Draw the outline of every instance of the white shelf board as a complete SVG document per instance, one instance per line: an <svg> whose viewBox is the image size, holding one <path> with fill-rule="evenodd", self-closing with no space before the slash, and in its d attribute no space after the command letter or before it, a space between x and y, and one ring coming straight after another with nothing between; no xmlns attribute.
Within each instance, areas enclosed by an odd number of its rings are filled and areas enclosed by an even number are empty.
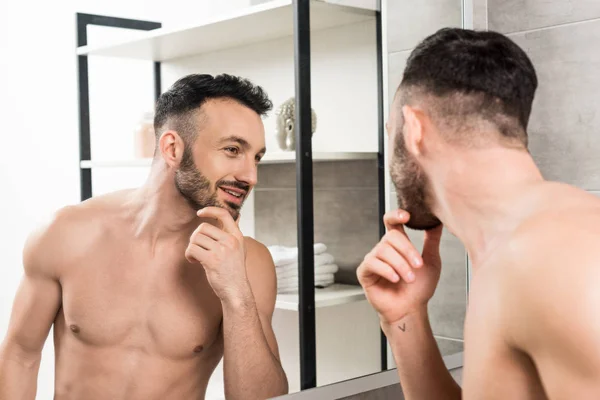
<svg viewBox="0 0 600 400"><path fill-rule="evenodd" d="M237 47L293 35L293 7L292 0L274 0L269 2L240 9L217 16L210 16L191 26L180 28L162 28L143 33L138 38L98 45L82 46L77 49L77 55L94 55L160 61L166 61L229 48ZM362 8L329 3L325 0L311 0L310 30L316 31L375 19L375 11Z"/></svg>
<svg viewBox="0 0 600 400"><path fill-rule="evenodd" d="M312 156L313 160L317 162L328 161L373 160L377 159L377 152L313 152ZM296 154L293 150L289 152L278 152L266 153L261 162L261 164L290 163L295 162Z"/></svg>
<svg viewBox="0 0 600 400"><path fill-rule="evenodd" d="M315 152L313 155L313 162L319 162L328 161L373 160L377 159L377 152ZM100 161L86 160L79 162L82 169L98 168L123 168L150 167L152 159L149 158L145 159L120 160L110 161ZM265 155L261 161L260 165L267 164L290 163L295 162L295 152L273 152Z"/></svg>
<svg viewBox="0 0 600 400"><path fill-rule="evenodd" d="M326 288L322 289L315 288L315 308L320 308L352 303L366 300L366 297L361 286L340 284L335 284ZM296 293L292 293L288 294L277 294L276 309L297 311L299 304L299 295Z"/></svg>

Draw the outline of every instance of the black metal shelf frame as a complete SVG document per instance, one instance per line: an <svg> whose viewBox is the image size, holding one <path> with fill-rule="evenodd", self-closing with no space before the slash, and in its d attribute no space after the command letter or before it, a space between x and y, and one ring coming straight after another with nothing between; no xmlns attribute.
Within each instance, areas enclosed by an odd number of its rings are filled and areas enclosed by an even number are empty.
<svg viewBox="0 0 600 400"><path fill-rule="evenodd" d="M78 71L79 118L80 176L80 194L81 202L92 197L92 168L87 169L81 168L81 161L86 160L91 160L90 119L89 85L88 56L84 55L79 55L77 59ZM87 45L87 27L91 25L149 31L161 27L161 23L155 22L81 13L76 13L77 45L79 47ZM155 99L157 99L161 92L161 85L160 62L154 62L154 81Z"/></svg>
<svg viewBox="0 0 600 400"><path fill-rule="evenodd" d="M299 295L300 381L302 390L316 387L316 347L314 265L314 215L313 192L313 168L311 134L311 64L310 37L310 0L293 0L294 29L295 81L297 111L296 132L296 173L298 185L297 192L297 211ZM385 175L384 142L382 31L381 6L376 13L377 63L378 147L377 165L378 169L379 235L383 236L385 229L382 219L385 209ZM80 161L91 160L89 88L88 56L81 54L78 58L79 119ZM87 45L87 26L92 25L133 29L146 31L160 28L162 24L155 22L111 17L107 16L77 13L77 47ZM80 167L81 202L92 197L92 169ZM159 97L161 90L161 62L154 62L154 77L155 99ZM381 370L387 370L387 341L382 332L381 337Z"/></svg>
<svg viewBox="0 0 600 400"><path fill-rule="evenodd" d="M385 187L386 173L385 162L385 128L384 105L383 64L383 35L382 37L383 28L381 0L378 0L378 5L376 13L376 42L377 64L377 113L378 125L377 129L378 137L378 153L377 157L378 175L378 194L379 238L383 237L386 231L383 219L386 210ZM380 331L380 349L381 371L388 370L388 364L387 339L383 331Z"/></svg>

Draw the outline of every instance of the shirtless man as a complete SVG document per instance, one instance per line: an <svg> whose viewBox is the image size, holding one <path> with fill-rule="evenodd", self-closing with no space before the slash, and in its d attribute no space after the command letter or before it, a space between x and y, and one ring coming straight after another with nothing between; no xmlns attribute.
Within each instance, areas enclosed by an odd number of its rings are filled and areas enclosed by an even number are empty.
<svg viewBox="0 0 600 400"><path fill-rule="evenodd" d="M24 250L24 277L15 300L7 334L0 349L0 400L34 399L42 348L51 327L54 323L55 361L55 399L172 400L204 399L208 379L223 356L224 360L225 393L228 399L263 399L287 393L287 379L280 364L277 344L270 324L276 297L275 267L266 246L242 235L237 224L240 207L257 181L257 165L266 150L262 116L273 107L263 90L242 79L229 76L190 75L175 83L157 102L155 122L157 145L149 178L141 188L99 196L59 211L50 223L30 236Z"/></svg>
<svg viewBox="0 0 600 400"><path fill-rule="evenodd" d="M405 397L412 400L461 399L600 399L600 199L584 191L561 183L545 181L528 152L526 129L537 84L536 72L526 54L509 39L497 33L445 28L423 41L411 54L391 109L388 128L391 172L401 209L386 213L387 234L365 258L357 273L368 299L380 315L381 326L391 345ZM439 251L442 223L465 244L474 270L465 327L465 345L462 389L455 383L444 366L428 320L427 305L436 288L442 266ZM423 250L420 255L406 236L402 226L426 231Z"/></svg>

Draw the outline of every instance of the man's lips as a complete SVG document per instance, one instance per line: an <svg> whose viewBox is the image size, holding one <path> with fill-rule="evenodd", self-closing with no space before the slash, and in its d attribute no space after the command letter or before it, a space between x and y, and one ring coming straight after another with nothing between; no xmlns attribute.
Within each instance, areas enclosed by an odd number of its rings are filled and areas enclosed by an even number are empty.
<svg viewBox="0 0 600 400"><path fill-rule="evenodd" d="M226 186L221 186L220 189L235 199L241 202L245 197L247 195L247 191L237 188Z"/></svg>

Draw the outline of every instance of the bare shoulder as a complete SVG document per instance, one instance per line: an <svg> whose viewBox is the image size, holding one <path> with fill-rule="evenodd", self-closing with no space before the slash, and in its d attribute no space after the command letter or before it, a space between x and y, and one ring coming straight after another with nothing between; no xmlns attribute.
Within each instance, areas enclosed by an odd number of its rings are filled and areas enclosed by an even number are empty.
<svg viewBox="0 0 600 400"><path fill-rule="evenodd" d="M66 259L68 258L69 248L74 245L73 240L82 234L80 222L84 221L80 205L73 205L61 208L55 212L43 223L30 233L26 241L23 251L23 262L26 272L31 273L41 273L45 275L49 275L56 276L60 275L61 267Z"/></svg>
<svg viewBox="0 0 600 400"><path fill-rule="evenodd" d="M78 204L63 207L55 212L45 221L32 231L28 236L23 249L23 262L26 272L32 274L40 273L52 277L59 278L64 271L72 261L76 260L86 252L93 244L98 242L105 232L107 209L116 199L110 199L106 197L94 198Z"/></svg>
<svg viewBox="0 0 600 400"><path fill-rule="evenodd" d="M537 274L541 270L548 272L567 273L571 276L585 276L591 269L598 270L597 266L600 259L600 248L597 244L600 239L600 198L581 190L565 185L552 185L539 195L544 198L529 217L524 219L511 236L503 250L510 259L508 269L515 273L524 273L524 277L533 272ZM506 257L499 256L506 261Z"/></svg>
<svg viewBox="0 0 600 400"><path fill-rule="evenodd" d="M504 246L499 249L493 265L499 299L502 305L503 321L507 329L509 343L531 355L538 360L553 359L564 366L589 372L594 371L596 376L600 378L600 320L596 311L600 308L600 293L597 289L600 275L600 199L574 188L557 185L549 188L547 200L519 226Z"/></svg>
<svg viewBox="0 0 600 400"><path fill-rule="evenodd" d="M246 247L246 255L247 263L249 267L270 270L274 271L275 268L272 257L269 251L265 245L258 241L250 237L244 237L244 243Z"/></svg>

